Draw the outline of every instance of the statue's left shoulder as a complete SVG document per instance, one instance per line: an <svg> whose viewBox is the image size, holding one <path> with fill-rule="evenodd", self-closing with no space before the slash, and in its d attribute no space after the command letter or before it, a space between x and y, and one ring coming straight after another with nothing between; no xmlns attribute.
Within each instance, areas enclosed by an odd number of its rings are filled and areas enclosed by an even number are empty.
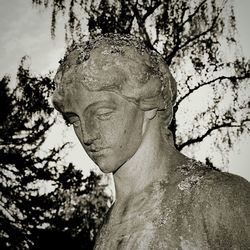
<svg viewBox="0 0 250 250"><path fill-rule="evenodd" d="M206 172L198 188L195 190L196 200L200 205L202 212L205 225L208 229L207 233L209 238L213 240L216 245L220 246L227 245L229 249L250 249L250 183L242 177L233 174L212 170Z"/></svg>
<svg viewBox="0 0 250 250"><path fill-rule="evenodd" d="M179 185L186 184L188 183L188 186L192 187L195 192L197 193L198 197L204 194L206 198L210 197L215 201L219 199L214 199L215 197L220 198L226 203L228 202L231 203L231 202L236 203L237 201L241 203L250 202L250 184L247 180L240 176L225 172L219 171L221 170L206 165L200 162L191 159L184 165L178 167L182 173L183 178Z"/></svg>
<svg viewBox="0 0 250 250"><path fill-rule="evenodd" d="M198 191L202 195L203 192L208 200L209 198L211 202L218 203L221 205L223 204L226 206L232 206L232 209L236 209L239 205L242 209L248 206L249 211L250 199L250 184L245 178L230 173L217 171L216 170L206 171Z"/></svg>

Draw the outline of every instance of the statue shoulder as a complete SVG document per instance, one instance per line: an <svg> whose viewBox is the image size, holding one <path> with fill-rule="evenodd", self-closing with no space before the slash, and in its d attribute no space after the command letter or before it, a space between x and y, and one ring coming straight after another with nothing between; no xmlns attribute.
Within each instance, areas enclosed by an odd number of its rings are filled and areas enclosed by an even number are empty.
<svg viewBox="0 0 250 250"><path fill-rule="evenodd" d="M218 249L223 246L229 249L246 249L250 248L250 183L242 177L232 174L219 171L196 161L191 161L179 167L181 173L177 183L178 188L181 192L187 204L192 204L189 211L193 211L194 217L198 224L201 222L206 233L209 246L218 246Z"/></svg>
<svg viewBox="0 0 250 250"><path fill-rule="evenodd" d="M211 170L206 172L199 186L195 191L196 203L199 204L202 211L204 222L208 230L207 234L214 242L218 242L218 245L228 244L229 249L234 248L241 248L245 249L250 248L250 183L242 177L233 174Z"/></svg>
<svg viewBox="0 0 250 250"><path fill-rule="evenodd" d="M206 171L202 179L201 184L196 192L200 194L197 196L201 196L205 195L204 199L208 200L213 203L219 203L220 205L224 204L226 206L228 205L236 207L239 205L245 207L246 205L250 205L250 184L245 178L230 173L217 171L213 169L209 169L211 170Z"/></svg>
<svg viewBox="0 0 250 250"><path fill-rule="evenodd" d="M208 166L198 161L190 159L186 163L182 165L177 167L179 173L177 181L179 187L186 186L193 189L193 191L199 196L203 196L203 193L207 198L211 196L212 200L216 197L220 197L228 200L234 202L238 200L249 201L250 191L250 184L247 180L242 177L229 173L223 172L216 168Z"/></svg>
<svg viewBox="0 0 250 250"><path fill-rule="evenodd" d="M236 207L241 207L241 211L249 210L250 200L250 184L247 180L242 177L213 168L195 160L192 160L185 165L180 167L182 172L182 177L178 184L179 188L187 186L193 194L196 197L197 201L204 202L211 205L215 207L231 207L230 211L238 208Z"/></svg>

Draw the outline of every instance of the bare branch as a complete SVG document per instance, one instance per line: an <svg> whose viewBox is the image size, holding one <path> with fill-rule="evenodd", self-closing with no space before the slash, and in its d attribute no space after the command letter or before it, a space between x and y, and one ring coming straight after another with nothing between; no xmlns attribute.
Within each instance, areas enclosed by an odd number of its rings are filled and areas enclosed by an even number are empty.
<svg viewBox="0 0 250 250"><path fill-rule="evenodd" d="M189 87L189 92L188 92L177 100L175 106L175 111L177 111L180 103L185 99L191 95L194 92L202 87L203 87L216 82L217 81L219 81L227 79L231 81L243 80L247 78L250 78L250 73L248 72L243 76L221 76L207 82L203 82L200 84L191 89Z"/></svg>
<svg viewBox="0 0 250 250"><path fill-rule="evenodd" d="M241 128L243 124L243 123L248 122L250 121L250 119L246 118L245 120L241 121L241 124L233 124L230 122L225 122L221 124L213 124L213 126L209 128L206 132L199 136L198 136L195 138L190 139L183 143L177 146L178 151L179 150L182 150L183 148L192 144L197 143L203 141L205 137L209 136L213 131L218 130L224 128Z"/></svg>
<svg viewBox="0 0 250 250"><path fill-rule="evenodd" d="M217 23L217 21L223 9L223 6L218 12L218 13L214 18L210 27L209 27L205 30L197 35L194 36L187 40L183 43L181 45L181 41L178 37L178 40L175 47L174 47L172 51L165 59L168 65L170 65L172 61L172 60L178 51L182 49L188 45L196 40L199 41L199 37L200 38L213 30ZM178 30L178 36L181 35L179 34L182 29L183 25L176 27Z"/></svg>
<svg viewBox="0 0 250 250"><path fill-rule="evenodd" d="M188 18L181 24L182 28L186 23L191 22L193 17L198 13L200 9L207 1L208 0L205 0L201 2L199 6L195 9L193 13L188 16Z"/></svg>
<svg viewBox="0 0 250 250"><path fill-rule="evenodd" d="M161 5L161 2L160 1L158 2L153 6L152 5L145 9L148 11L143 15L142 20L145 24L146 19L152 14L153 14L156 9Z"/></svg>
<svg viewBox="0 0 250 250"><path fill-rule="evenodd" d="M149 48L153 49L154 51L155 49L152 44L150 40L150 38L145 26L145 20L143 16L142 18L137 7L137 1L136 4L132 5L132 9L134 13L136 20L137 20L140 32L145 41L145 42ZM144 17L146 15L145 13Z"/></svg>

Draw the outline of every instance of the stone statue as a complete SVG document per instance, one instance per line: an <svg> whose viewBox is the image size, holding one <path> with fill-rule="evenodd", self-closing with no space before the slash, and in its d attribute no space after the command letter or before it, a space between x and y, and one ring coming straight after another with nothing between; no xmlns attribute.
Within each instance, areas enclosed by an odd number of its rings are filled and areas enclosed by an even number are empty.
<svg viewBox="0 0 250 250"><path fill-rule="evenodd" d="M74 128L75 132L88 155L100 168L104 173L113 173L116 192L116 200L110 209L105 221L101 228L96 241L95 250L118 250L129 249L133 250L162 249L250 249L250 184L241 177L215 170L196 161L188 158L176 150L173 144L171 134L167 128L172 118L172 110L176 97L176 83L164 61L159 54L147 48L140 40L130 35L107 34L85 43L72 45L62 61L55 77L55 81L58 86L53 97L54 106Z"/></svg>

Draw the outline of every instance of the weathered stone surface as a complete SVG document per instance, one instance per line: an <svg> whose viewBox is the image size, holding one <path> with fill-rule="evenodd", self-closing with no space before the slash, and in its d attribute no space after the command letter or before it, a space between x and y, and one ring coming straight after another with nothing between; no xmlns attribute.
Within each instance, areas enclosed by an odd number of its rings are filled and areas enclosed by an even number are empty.
<svg viewBox="0 0 250 250"><path fill-rule="evenodd" d="M219 172L193 160L188 160L186 164L177 167L175 171L168 176L163 177L145 188L142 192L134 194L123 208L122 214L119 219L114 217L112 211L116 205L113 205L101 230L96 245L96 250L111 249L121 250L126 249L200 249L249 249L250 245L250 226L249 222L250 212L250 186L248 182L240 177L226 173ZM127 212L126 207L131 207L133 211Z"/></svg>
<svg viewBox="0 0 250 250"><path fill-rule="evenodd" d="M84 45L74 45L69 51L60 66L55 78L58 86L53 99L54 104L68 122L74 126L74 130L87 154L100 168L104 173L113 173L116 191L116 200L111 209L97 239L95 250L118 250L131 249L135 250L168 249L250 249L250 184L242 178L229 174L217 171L188 158L175 149L172 142L171 133L166 129L172 117L172 106L176 97L176 84L162 58L142 45L133 36L107 35Z"/></svg>

